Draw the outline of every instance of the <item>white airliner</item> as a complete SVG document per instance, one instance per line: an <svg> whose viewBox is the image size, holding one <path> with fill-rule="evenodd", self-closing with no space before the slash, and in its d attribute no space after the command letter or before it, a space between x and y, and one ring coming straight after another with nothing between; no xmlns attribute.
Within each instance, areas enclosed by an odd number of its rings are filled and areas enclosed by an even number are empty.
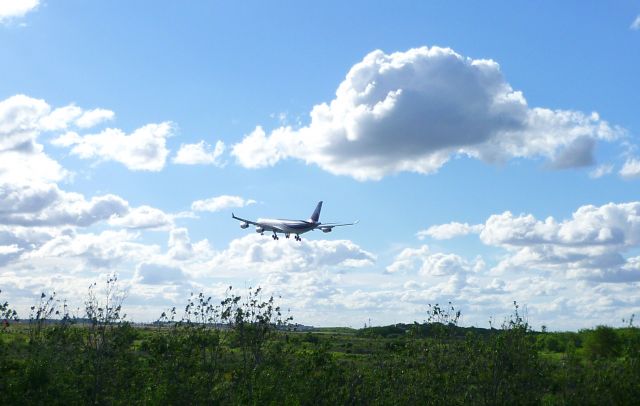
<svg viewBox="0 0 640 406"><path fill-rule="evenodd" d="M256 226L256 231L262 235L265 231L273 233L272 237L275 241L279 239L277 233L283 233L287 239L294 233L296 241L301 241L300 234L317 229L319 229L326 233L331 232L334 227L354 225L358 222L348 223L328 223L324 224L319 221L320 212L322 207L322 200L317 205L311 217L307 220L262 219L256 221L252 221L237 217L232 212L232 218L241 221L240 227L245 229L252 225Z"/></svg>

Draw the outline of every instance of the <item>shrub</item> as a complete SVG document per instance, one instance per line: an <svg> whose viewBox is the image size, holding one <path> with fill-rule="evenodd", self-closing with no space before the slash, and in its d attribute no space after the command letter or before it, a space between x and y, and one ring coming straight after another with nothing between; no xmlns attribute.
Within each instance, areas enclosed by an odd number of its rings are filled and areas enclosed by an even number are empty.
<svg viewBox="0 0 640 406"><path fill-rule="evenodd" d="M564 352L566 348L565 342L559 338L557 334L547 334L544 339L545 347L548 351L557 353Z"/></svg>
<svg viewBox="0 0 640 406"><path fill-rule="evenodd" d="M3 323L0 326L0 331L2 331L9 327L11 322L17 320L17 313L14 309L10 308L8 303L6 300L4 303L0 302L0 323ZM2 293L2 290L0 290L0 293Z"/></svg>
<svg viewBox="0 0 640 406"><path fill-rule="evenodd" d="M620 339L613 328L607 326L599 325L594 330L587 332L585 339L584 346L585 352L591 359L604 358L614 358L620 356L622 344Z"/></svg>

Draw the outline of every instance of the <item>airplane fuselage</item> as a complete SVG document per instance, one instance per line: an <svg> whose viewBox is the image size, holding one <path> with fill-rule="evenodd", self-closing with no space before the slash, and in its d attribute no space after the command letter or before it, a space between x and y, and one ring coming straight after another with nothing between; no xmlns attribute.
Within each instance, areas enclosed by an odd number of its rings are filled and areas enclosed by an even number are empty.
<svg viewBox="0 0 640 406"><path fill-rule="evenodd" d="M288 234L302 234L317 228L319 224L314 222L299 220L273 219L258 219L257 221L262 227L264 231L270 231Z"/></svg>

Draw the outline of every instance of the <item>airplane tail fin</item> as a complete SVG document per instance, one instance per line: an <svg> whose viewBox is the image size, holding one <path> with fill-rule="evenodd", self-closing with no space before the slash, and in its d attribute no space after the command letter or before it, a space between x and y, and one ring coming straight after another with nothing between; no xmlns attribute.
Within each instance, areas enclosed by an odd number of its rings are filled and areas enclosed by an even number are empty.
<svg viewBox="0 0 640 406"><path fill-rule="evenodd" d="M309 220L312 222L317 223L319 220L321 210L323 201L320 201L317 205L314 211Z"/></svg>

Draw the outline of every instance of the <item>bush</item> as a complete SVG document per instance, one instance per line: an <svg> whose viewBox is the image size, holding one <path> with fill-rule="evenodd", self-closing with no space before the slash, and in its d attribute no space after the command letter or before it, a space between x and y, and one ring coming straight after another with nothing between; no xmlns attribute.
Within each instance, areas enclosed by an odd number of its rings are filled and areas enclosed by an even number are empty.
<svg viewBox="0 0 640 406"><path fill-rule="evenodd" d="M607 358L613 358L617 357L621 354L622 344L620 339L613 328L601 325L594 330L587 332L584 343L584 350L590 359Z"/></svg>
<svg viewBox="0 0 640 406"><path fill-rule="evenodd" d="M558 335L554 334L547 334L543 336L544 338L544 348L548 351L558 353L565 352L566 348L566 343Z"/></svg>

